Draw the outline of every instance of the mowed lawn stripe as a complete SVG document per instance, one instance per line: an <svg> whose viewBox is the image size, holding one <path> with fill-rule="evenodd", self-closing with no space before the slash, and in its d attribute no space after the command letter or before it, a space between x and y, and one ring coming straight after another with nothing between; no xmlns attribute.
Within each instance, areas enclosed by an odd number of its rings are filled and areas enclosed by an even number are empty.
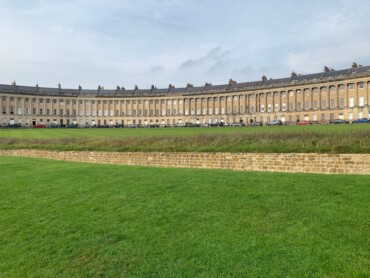
<svg viewBox="0 0 370 278"><path fill-rule="evenodd" d="M164 277L227 276L353 277L368 277L370 267L369 245L370 184L367 176L336 176L301 174L259 173L182 169L170 169L82 164L31 159L0 157L0 277L93 277L146 276Z"/></svg>
<svg viewBox="0 0 370 278"><path fill-rule="evenodd" d="M151 128L131 129L127 128L119 129L23 129L16 130L6 129L0 129L0 149L32 149L101 151L136 152L140 151L151 152L251 152L284 153L370 153L370 125L354 125L284 126L280 127L196 128Z"/></svg>

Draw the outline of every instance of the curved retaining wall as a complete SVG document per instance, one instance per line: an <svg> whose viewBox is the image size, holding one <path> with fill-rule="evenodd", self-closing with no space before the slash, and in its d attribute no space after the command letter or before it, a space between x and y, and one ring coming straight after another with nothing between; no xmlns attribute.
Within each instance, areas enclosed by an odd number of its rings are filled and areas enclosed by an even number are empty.
<svg viewBox="0 0 370 278"><path fill-rule="evenodd" d="M274 154L262 153L190 153L166 152L162 153L150 152L100 152L78 151L56 151L34 150L0 150L0 156L29 157L78 162L96 163L162 167L187 168L224 169L243 171L278 172L287 172L296 173L300 172L309 173L340 174L370 174L370 154L321 154L311 153L307 154L303 153Z"/></svg>

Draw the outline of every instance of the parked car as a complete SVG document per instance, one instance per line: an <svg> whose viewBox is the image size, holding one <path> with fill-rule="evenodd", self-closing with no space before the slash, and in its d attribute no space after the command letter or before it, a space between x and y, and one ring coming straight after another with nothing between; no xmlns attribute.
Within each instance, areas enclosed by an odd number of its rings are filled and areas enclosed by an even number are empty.
<svg viewBox="0 0 370 278"><path fill-rule="evenodd" d="M16 123L14 124L9 124L5 127L12 128L21 128L22 126L22 125L18 123L19 124Z"/></svg>
<svg viewBox="0 0 370 278"><path fill-rule="evenodd" d="M218 122L213 123L209 124L210 127L218 127L222 124Z"/></svg>
<svg viewBox="0 0 370 278"><path fill-rule="evenodd" d="M55 123L50 124L48 127L51 128L60 128L60 125Z"/></svg>
<svg viewBox="0 0 370 278"><path fill-rule="evenodd" d="M155 123L151 123L146 126L149 128L159 128L159 124Z"/></svg>
<svg viewBox="0 0 370 278"><path fill-rule="evenodd" d="M272 120L274 121L270 121L265 124L268 126L278 126L283 125L282 121L280 120Z"/></svg>
<svg viewBox="0 0 370 278"><path fill-rule="evenodd" d="M161 127L164 128L171 127L171 125L169 124L161 124Z"/></svg>
<svg viewBox="0 0 370 278"><path fill-rule="evenodd" d="M297 122L299 126L300 125L312 125L312 122L310 121L305 120Z"/></svg>
<svg viewBox="0 0 370 278"><path fill-rule="evenodd" d="M256 126L263 126L263 123L261 122L253 122L249 124L251 125L249 126L253 126L251 127Z"/></svg>
<svg viewBox="0 0 370 278"><path fill-rule="evenodd" d="M194 123L186 123L186 127L200 127L200 124Z"/></svg>
<svg viewBox="0 0 370 278"><path fill-rule="evenodd" d="M46 125L44 124L37 124L32 126L34 127L32 128L46 128Z"/></svg>
<svg viewBox="0 0 370 278"><path fill-rule="evenodd" d="M178 123L174 126L177 127L186 127L186 124L184 123Z"/></svg>
<svg viewBox="0 0 370 278"><path fill-rule="evenodd" d="M341 119L332 119L334 120L330 120L329 123L332 124L345 124L349 123L349 121Z"/></svg>
<svg viewBox="0 0 370 278"><path fill-rule="evenodd" d="M230 125L233 127L241 127L244 125L240 122L235 122Z"/></svg>
<svg viewBox="0 0 370 278"><path fill-rule="evenodd" d="M82 127L85 128L92 128L92 125L88 124L86 124Z"/></svg>
<svg viewBox="0 0 370 278"><path fill-rule="evenodd" d="M115 128L123 128L124 126L125 125L121 124L116 123L115 125L111 125L110 127Z"/></svg>
<svg viewBox="0 0 370 278"><path fill-rule="evenodd" d="M352 123L369 123L369 119L367 118L362 118L352 121Z"/></svg>
<svg viewBox="0 0 370 278"><path fill-rule="evenodd" d="M78 128L78 125L76 124L68 124L67 123L66 128Z"/></svg>

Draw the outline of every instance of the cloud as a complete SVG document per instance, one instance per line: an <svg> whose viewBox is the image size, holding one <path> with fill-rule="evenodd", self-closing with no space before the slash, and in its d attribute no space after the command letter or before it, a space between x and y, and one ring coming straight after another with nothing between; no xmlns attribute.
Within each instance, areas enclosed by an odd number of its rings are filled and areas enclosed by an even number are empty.
<svg viewBox="0 0 370 278"><path fill-rule="evenodd" d="M80 84L85 88L94 88L103 83L108 88L121 84L129 88L137 84L141 87L154 83L159 87L167 87L169 82L182 87L187 83L202 84L206 81L214 84L225 83L230 77L240 82L258 80L263 75L276 78L288 76L291 70L306 73L321 71L324 65L336 68L348 67L353 60L365 65L370 64L368 52L370 48L370 20L368 13L370 2L365 0L315 0L297 3L293 0L274 1L270 0L256 2L239 0L228 2L220 0L139 0L134 2L127 0L16 0L0 0L0 35L2 39L0 46L0 59L2 63L0 70L1 82L8 83L15 79L19 83L55 86L60 80L64 87L76 88Z"/></svg>

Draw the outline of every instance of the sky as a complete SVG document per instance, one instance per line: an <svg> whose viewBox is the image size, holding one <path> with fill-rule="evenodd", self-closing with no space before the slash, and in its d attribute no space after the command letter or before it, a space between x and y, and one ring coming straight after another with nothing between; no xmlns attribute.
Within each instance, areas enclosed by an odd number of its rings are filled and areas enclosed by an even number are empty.
<svg viewBox="0 0 370 278"><path fill-rule="evenodd" d="M292 71L302 74L321 72L325 66L339 70L351 67L353 61L363 65L370 65L370 0L258 0L60 0L0 0L0 84L10 84L14 81L19 85L51 87L74 88L95 89L100 85L107 89L114 89L118 86L132 89L137 84L142 90L154 85L158 88L167 88L170 83L178 87L185 87L187 82L200 87L207 82L215 85L228 83L229 78L241 82L260 80L263 75L275 79L289 76Z"/></svg>

